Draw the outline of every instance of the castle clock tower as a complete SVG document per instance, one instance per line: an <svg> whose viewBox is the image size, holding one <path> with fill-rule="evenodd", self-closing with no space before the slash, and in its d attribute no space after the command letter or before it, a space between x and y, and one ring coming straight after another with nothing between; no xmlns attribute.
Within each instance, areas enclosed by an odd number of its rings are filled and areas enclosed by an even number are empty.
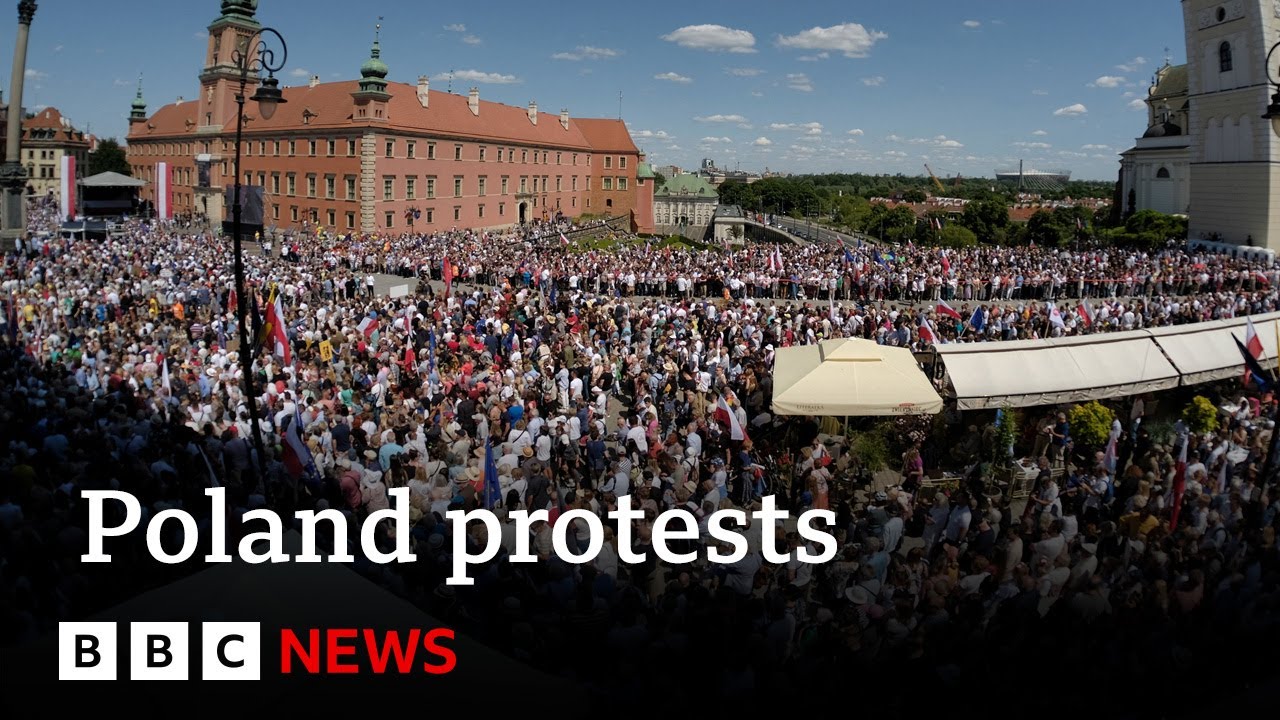
<svg viewBox="0 0 1280 720"><path fill-rule="evenodd" d="M1262 119L1273 91L1267 80L1266 55L1280 37L1280 0L1182 0L1188 74L1190 153L1189 239L1264 246L1280 251L1280 142L1269 121Z"/></svg>
<svg viewBox="0 0 1280 720"><path fill-rule="evenodd" d="M257 0L223 0L221 7L222 15L208 27L209 35L205 66L199 77L201 85L197 123L198 132L218 133L231 119L235 106L234 97L239 88L240 72L235 65L234 54L238 47L242 54L250 58L256 55L258 40L254 40L253 47L249 47L249 38L261 27L256 18ZM245 91L247 96L252 96L258 83L257 73L250 72Z"/></svg>

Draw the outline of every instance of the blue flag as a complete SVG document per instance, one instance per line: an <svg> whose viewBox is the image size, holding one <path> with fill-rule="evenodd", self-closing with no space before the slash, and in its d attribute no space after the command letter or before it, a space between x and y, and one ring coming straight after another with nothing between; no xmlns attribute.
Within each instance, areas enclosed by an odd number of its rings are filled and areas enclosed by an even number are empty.
<svg viewBox="0 0 1280 720"><path fill-rule="evenodd" d="M490 510L497 505L501 499L501 489L498 477L498 473L493 455L492 442L486 441L484 466L485 500L485 507Z"/></svg>
<svg viewBox="0 0 1280 720"><path fill-rule="evenodd" d="M429 330L428 341L428 350L429 354L428 358L430 371L434 372L436 360L436 336L433 328L432 330Z"/></svg>
<svg viewBox="0 0 1280 720"><path fill-rule="evenodd" d="M970 318L969 325L977 331L982 331L985 327L985 316L980 306L974 309L974 311Z"/></svg>
<svg viewBox="0 0 1280 720"><path fill-rule="evenodd" d="M550 305L553 310L557 305L558 294L558 290L556 285L553 280L550 288L549 299Z"/></svg>

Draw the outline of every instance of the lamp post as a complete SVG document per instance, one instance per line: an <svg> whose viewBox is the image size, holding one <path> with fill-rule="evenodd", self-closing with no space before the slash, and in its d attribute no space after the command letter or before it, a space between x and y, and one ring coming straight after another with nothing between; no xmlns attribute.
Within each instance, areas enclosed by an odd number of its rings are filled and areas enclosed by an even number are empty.
<svg viewBox="0 0 1280 720"><path fill-rule="evenodd" d="M1273 67L1272 62L1273 56L1280 47L1280 41L1269 49L1264 67L1270 84L1275 87L1276 91L1271 97L1271 101L1262 118L1271 121L1273 131L1280 137L1280 80L1276 79L1280 72L1279 68L1273 74Z"/></svg>
<svg viewBox="0 0 1280 720"><path fill-rule="evenodd" d="M264 495L269 496L268 480L266 475L265 454L254 387L253 368L256 349L250 345L248 335L248 295L246 291L242 249L241 162L246 87L251 73L256 75L264 71L269 75L260 83L251 99L256 102L263 119L271 119L278 105L285 102L273 73L282 69L287 55L287 47L282 36L274 28L262 27L240 43L232 53L233 64L240 73L239 84L235 97L237 108L234 164L233 221L234 272L237 297L237 324L242 374L242 389L249 412L254 449L257 455L257 467ZM275 52L260 41L267 34L274 36L281 46L278 62Z"/></svg>

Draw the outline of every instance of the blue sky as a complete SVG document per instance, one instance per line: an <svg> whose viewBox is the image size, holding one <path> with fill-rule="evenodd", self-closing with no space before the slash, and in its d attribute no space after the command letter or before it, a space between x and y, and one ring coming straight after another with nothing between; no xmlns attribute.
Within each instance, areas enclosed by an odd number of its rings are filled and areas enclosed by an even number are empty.
<svg viewBox="0 0 1280 720"><path fill-rule="evenodd" d="M1018 0L905 0L893 3L826 0L626 4L569 0L538 4L500 0L452 9L409 0L261 0L258 18L281 31L290 45L284 84L354 78L367 55L379 14L383 16L382 47L392 80L414 83L420 74L429 74L433 87L462 93L477 85L482 98L522 106L532 100L552 112L566 106L573 115L617 117L620 107L636 141L655 163L696 167L702 157L746 170L899 172L921 174L926 161L940 175L988 176L1022 158L1038 169L1071 169L1074 177L1115 179L1119 153L1146 129L1141 99L1167 51L1175 64L1185 61L1181 7L1174 0L1045 2ZM47 0L40 4L32 30L24 104L30 109L50 105L99 136L121 136L139 72L149 107L196 95L209 23L219 15L219 1ZM0 62L8 62L16 19L10 6L0 16ZM8 99L8 65L0 74Z"/></svg>

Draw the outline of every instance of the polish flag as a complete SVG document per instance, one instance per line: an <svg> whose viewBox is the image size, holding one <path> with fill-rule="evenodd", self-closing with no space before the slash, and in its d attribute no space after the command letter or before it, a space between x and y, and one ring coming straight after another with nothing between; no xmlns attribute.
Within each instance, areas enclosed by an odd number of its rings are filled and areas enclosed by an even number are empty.
<svg viewBox="0 0 1280 720"><path fill-rule="evenodd" d="M730 436L732 440L739 441L747 439L747 436L738 420L733 408L728 403L723 394L718 397L714 416L717 420L730 428Z"/></svg>
<svg viewBox="0 0 1280 720"><path fill-rule="evenodd" d="M374 333L378 330L379 324L376 318L365 316L358 325L358 329L367 338L371 338Z"/></svg>
<svg viewBox="0 0 1280 720"><path fill-rule="evenodd" d="M155 193L156 197L155 208L157 219L168 220L173 218L171 175L170 165L166 162L157 162L155 171L156 183Z"/></svg>
<svg viewBox="0 0 1280 720"><path fill-rule="evenodd" d="M562 245L567 247L570 243L568 239L564 233L560 233L560 238Z"/></svg>
<svg viewBox="0 0 1280 720"><path fill-rule="evenodd" d="M949 260L944 250L941 256L941 264L944 272L949 276L951 275L951 266Z"/></svg>
<svg viewBox="0 0 1280 720"><path fill-rule="evenodd" d="M273 354L281 358L285 366L292 365L291 351L283 319L284 315L280 298L277 293L272 303L268 305L266 312L267 328L267 344L271 347Z"/></svg>
<svg viewBox="0 0 1280 720"><path fill-rule="evenodd" d="M1093 318L1093 313L1087 302L1081 302L1077 309L1077 314L1086 328L1090 328L1092 326Z"/></svg>
<svg viewBox="0 0 1280 720"><path fill-rule="evenodd" d="M938 314L947 316L959 321L963 320L961 314L944 301L939 301L937 304L935 309Z"/></svg>
<svg viewBox="0 0 1280 720"><path fill-rule="evenodd" d="M60 212L64 221L73 220L76 212L76 165L75 156L64 154L61 159L60 202Z"/></svg>
<svg viewBox="0 0 1280 720"><path fill-rule="evenodd" d="M932 327L929 323L927 319L922 319L922 323L917 330L922 341L935 345L940 344L940 340Z"/></svg>
<svg viewBox="0 0 1280 720"><path fill-rule="evenodd" d="M1255 360L1261 359L1263 348L1261 341L1252 322L1251 318L1247 318L1246 334L1244 346ZM1246 366L1244 381L1247 385L1251 379L1251 373Z"/></svg>

